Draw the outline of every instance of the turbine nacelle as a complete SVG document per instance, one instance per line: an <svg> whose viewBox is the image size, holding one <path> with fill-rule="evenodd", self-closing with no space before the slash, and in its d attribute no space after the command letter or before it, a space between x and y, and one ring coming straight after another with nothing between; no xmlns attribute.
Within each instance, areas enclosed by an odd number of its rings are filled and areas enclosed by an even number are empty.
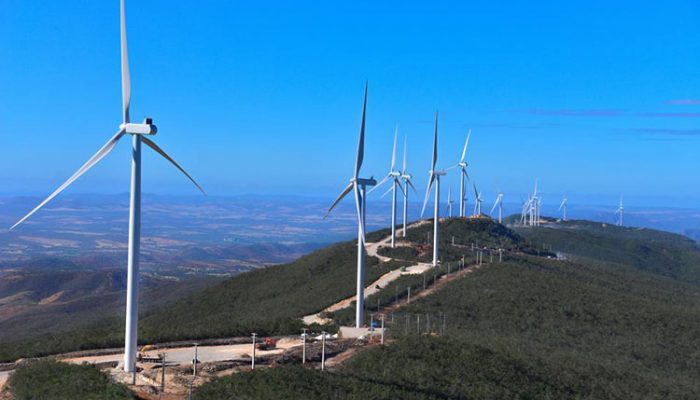
<svg viewBox="0 0 700 400"><path fill-rule="evenodd" d="M364 178L351 179L351 182L355 182L359 185L364 186L375 186L378 182L372 177L368 179Z"/></svg>
<svg viewBox="0 0 700 400"><path fill-rule="evenodd" d="M124 123L120 124L119 128L125 133L135 135L133 134L142 135L155 135L157 132L157 127L153 123L152 118L148 117L144 119L143 123Z"/></svg>

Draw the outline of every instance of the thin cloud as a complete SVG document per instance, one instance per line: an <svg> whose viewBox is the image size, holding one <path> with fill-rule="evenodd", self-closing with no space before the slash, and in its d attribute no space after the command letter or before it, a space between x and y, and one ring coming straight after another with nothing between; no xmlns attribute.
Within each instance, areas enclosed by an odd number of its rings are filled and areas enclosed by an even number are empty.
<svg viewBox="0 0 700 400"><path fill-rule="evenodd" d="M667 104L678 105L700 105L700 99L674 99L666 102Z"/></svg>
<svg viewBox="0 0 700 400"><path fill-rule="evenodd" d="M700 129L685 129L663 128L630 128L628 129L623 129L622 132L634 133L638 133L650 135L661 135L681 137L686 136L700 136Z"/></svg>
<svg viewBox="0 0 700 400"><path fill-rule="evenodd" d="M623 115L622 111L614 109L586 109L582 110L566 109L516 109L509 112L545 116L555 116L578 117L615 117Z"/></svg>
<svg viewBox="0 0 700 400"><path fill-rule="evenodd" d="M700 118L700 112L643 112L636 115L648 118Z"/></svg>

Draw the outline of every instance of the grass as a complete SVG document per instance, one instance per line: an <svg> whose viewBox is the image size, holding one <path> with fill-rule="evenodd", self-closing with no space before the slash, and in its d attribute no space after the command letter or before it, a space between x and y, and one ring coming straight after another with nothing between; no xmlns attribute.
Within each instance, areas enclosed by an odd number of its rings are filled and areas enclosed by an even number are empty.
<svg viewBox="0 0 700 400"><path fill-rule="evenodd" d="M316 251L293 262L244 273L167 305L142 314L139 323L139 342L143 343L249 335L253 330L263 335L298 333L302 327L301 317L318 311L331 304L353 294L356 270L356 245L352 242L344 242ZM85 349L123 346L123 317L80 329L42 336L36 339L21 341L5 341L0 344L0 360L11 361L21 357L32 357ZM381 263L374 257L367 257L366 280L370 282L390 270L398 268L405 264L395 262Z"/></svg>
<svg viewBox="0 0 700 400"><path fill-rule="evenodd" d="M23 363L14 371L7 383L7 390L15 400L37 400L41 399L64 400L84 399L89 400L112 400L133 399L137 398L125 386L112 383L108 377L95 367L91 365L74 365L46 360Z"/></svg>
<svg viewBox="0 0 700 400"><path fill-rule="evenodd" d="M601 239L600 227L580 225L555 240L557 230L545 231L548 243L540 242L543 228L520 233L536 247L566 250L576 255L565 262L522 254L502 263L483 266L464 279L452 281L441 290L404 308L389 331L396 340L392 345L371 348L355 356L338 371L329 373L292 369L221 378L202 388L197 398L271 399L274 392L282 398L321 399L325 398L514 399L685 399L700 397L700 352L696 349L700 334L700 286L694 280L700 265L692 261L699 255L695 245L682 237L652 231L620 230L610 233L609 243ZM414 320L407 330L403 320L417 315L446 316L446 332L441 337L417 336ZM635 246L646 246L645 260L641 262L634 250ZM595 249L587 250L587 242ZM257 391L265 381L266 387Z"/></svg>

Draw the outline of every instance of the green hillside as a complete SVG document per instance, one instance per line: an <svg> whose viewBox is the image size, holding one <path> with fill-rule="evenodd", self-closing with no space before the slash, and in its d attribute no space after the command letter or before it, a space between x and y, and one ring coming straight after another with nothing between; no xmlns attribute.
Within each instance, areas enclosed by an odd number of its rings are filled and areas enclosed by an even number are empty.
<svg viewBox="0 0 700 400"><path fill-rule="evenodd" d="M548 224L538 227L514 227L515 231L522 236L540 244L548 249L564 253L569 258L573 257L587 263L598 261L627 264L643 270L682 280L700 282L700 248L696 242L682 235L642 228L621 227L593 222L576 220Z"/></svg>
<svg viewBox="0 0 700 400"><path fill-rule="evenodd" d="M253 331L263 334L297 333L302 325L299 317L316 312L335 302L352 295L354 291L356 268L356 245L352 242L344 242L316 251L293 262L244 273L204 290L185 296L182 300L142 313L139 325L139 338L141 343L148 343L175 340L239 336L246 336ZM94 348L117 347L123 345L123 316L75 330L40 336L31 340L12 341L8 340L0 343L0 360L11 361L21 357L38 356L70 351ZM367 282L375 279L387 271L402 267L401 263L379 263L376 258L367 257Z"/></svg>
<svg viewBox="0 0 700 400"><path fill-rule="evenodd" d="M692 279L700 268L697 247L683 237L648 230L618 229L604 235L596 225L579 224L577 228L567 229L536 228L518 230L519 234L537 246L567 252L575 256L565 261L522 255L501 264L486 265L464 278L450 283L438 292L403 309L390 329L396 341L388 346L372 348L357 355L337 371L323 373L290 368L244 374L216 380L200 389L197 398L270 399L274 398L413 399L634 399L700 398L700 352L696 349L700 334L700 286ZM417 336L414 326L418 314L438 322L443 314L447 321L444 336ZM646 249L644 262L640 262L635 252L641 245ZM591 251L585 250L588 243L596 248ZM434 322L433 331L442 329Z"/></svg>
<svg viewBox="0 0 700 400"><path fill-rule="evenodd" d="M21 364L11 376L5 390L16 400L32 399L73 400L77 399L94 400L120 400L137 398L124 386L112 383L108 377L95 367L90 365L73 365L51 361L38 361Z"/></svg>

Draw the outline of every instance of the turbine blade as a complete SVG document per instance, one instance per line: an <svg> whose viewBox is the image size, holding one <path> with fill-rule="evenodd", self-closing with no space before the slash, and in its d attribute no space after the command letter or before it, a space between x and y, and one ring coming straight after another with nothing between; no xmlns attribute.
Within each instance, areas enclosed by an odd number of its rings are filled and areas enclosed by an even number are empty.
<svg viewBox="0 0 700 400"><path fill-rule="evenodd" d="M390 187L384 192L380 198L383 198L393 190L393 187L394 186Z"/></svg>
<svg viewBox="0 0 700 400"><path fill-rule="evenodd" d="M368 194L372 192L379 187L389 180L389 178L392 176L388 175L387 175L376 185L370 189L367 193Z"/></svg>
<svg viewBox="0 0 700 400"><path fill-rule="evenodd" d="M474 182L473 186L475 195L475 198L479 199L479 194L476 186Z"/></svg>
<svg viewBox="0 0 700 400"><path fill-rule="evenodd" d="M438 127L438 113L436 110L435 117L434 138L433 146L432 163L431 171L434 171L436 165L438 153L437 152Z"/></svg>
<svg viewBox="0 0 700 400"><path fill-rule="evenodd" d="M336 206L353 188L354 183L352 181L341 193L338 197L332 204L327 211L326 216L324 216L325 219Z"/></svg>
<svg viewBox="0 0 700 400"><path fill-rule="evenodd" d="M154 142L148 138L142 135L142 141L167 160L172 164L186 176L205 196L207 194L200 185L193 179L191 175L184 170L176 161L167 154Z"/></svg>
<svg viewBox="0 0 700 400"><path fill-rule="evenodd" d="M403 188L399 179L395 178L396 185L401 191L404 195L405 196L406 194Z"/></svg>
<svg viewBox="0 0 700 400"><path fill-rule="evenodd" d="M398 134L398 123L395 128L395 132L393 146L392 154L391 171L393 172L395 167L396 155L397 136Z"/></svg>
<svg viewBox="0 0 700 400"><path fill-rule="evenodd" d="M362 218L361 205L360 200L365 201L366 199L361 199L360 189L356 182L353 182L353 185L355 194L355 198L356 208L358 220L358 224L360 231L360 236L364 244L365 241L365 233L364 218Z"/></svg>
<svg viewBox="0 0 700 400"><path fill-rule="evenodd" d="M354 174L354 178L357 179L359 175L359 172L363 162L364 154L365 131L366 111L367 99L368 87L368 83L366 80L364 95L363 106L361 118L361 122L356 163Z"/></svg>
<svg viewBox="0 0 700 400"><path fill-rule="evenodd" d="M68 179L43 201L22 218L9 229L12 230L23 222L40 209L75 181L112 151L118 142L124 134L124 131L120 129L108 142L104 145Z"/></svg>
<svg viewBox="0 0 700 400"><path fill-rule="evenodd" d="M460 163L463 163L465 159L468 146L470 138L471 132L471 128L468 133L463 151L460 161Z"/></svg>
<svg viewBox="0 0 700 400"><path fill-rule="evenodd" d="M449 171L458 167L460 166L458 165L454 165L452 166L448 167L444 170L446 171Z"/></svg>
<svg viewBox="0 0 700 400"><path fill-rule="evenodd" d="M405 173L407 166L407 159L406 155L407 147L407 136L405 136L404 144L403 163L402 170L402 174L406 174Z"/></svg>
<svg viewBox="0 0 700 400"><path fill-rule="evenodd" d="M131 93L130 88L130 76L128 60L127 38L126 29L125 4L125 0L121 0L120 5L120 20L121 42L121 79L123 103L123 122L127 124L130 120L129 114Z"/></svg>
<svg viewBox="0 0 700 400"><path fill-rule="evenodd" d="M435 177L431 170L429 181L429 182L427 186L426 192L422 209L421 214L421 219L423 216L426 208L430 193L431 188L433 184Z"/></svg>
<svg viewBox="0 0 700 400"><path fill-rule="evenodd" d="M418 194L417 190L411 181L412 180L407 180L408 185L411 187L414 192L414 193Z"/></svg>
<svg viewBox="0 0 700 400"><path fill-rule="evenodd" d="M492 214L498 205L499 203L500 198L501 197L497 198L489 214Z"/></svg>

